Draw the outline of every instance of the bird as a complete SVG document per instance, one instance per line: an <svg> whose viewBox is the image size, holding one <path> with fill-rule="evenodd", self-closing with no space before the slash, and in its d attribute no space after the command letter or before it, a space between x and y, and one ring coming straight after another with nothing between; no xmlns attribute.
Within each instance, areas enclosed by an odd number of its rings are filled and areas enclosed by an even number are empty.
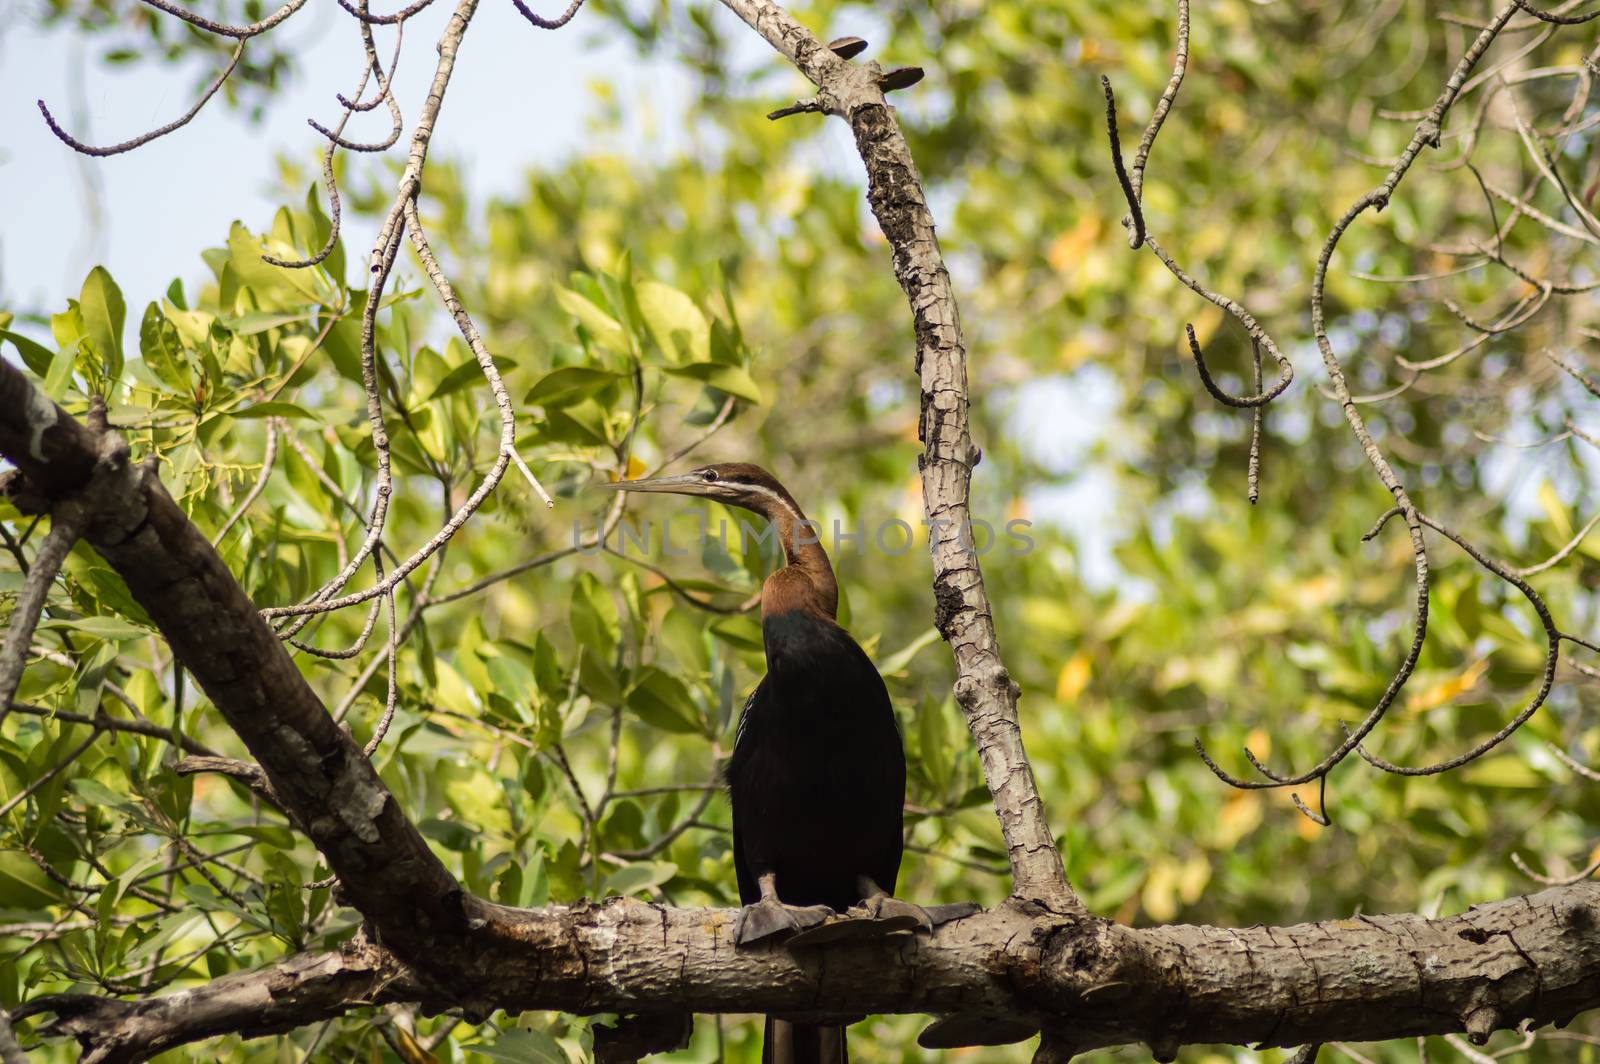
<svg viewBox="0 0 1600 1064"><path fill-rule="evenodd" d="M933 928L935 920L921 907L893 896L902 858L906 768L902 741L887 688L869 656L837 621L838 583L817 531L791 495L771 473L752 463L702 466L687 473L607 484L616 491L670 493L714 499L764 517L782 549L785 562L763 581L760 603L766 670L744 705L724 777L732 811L734 863L742 907L733 937L742 948L787 934L790 949L849 938ZM768 1016L764 1029L763 1064L844 1064L849 1059L842 1025L793 1022Z"/></svg>

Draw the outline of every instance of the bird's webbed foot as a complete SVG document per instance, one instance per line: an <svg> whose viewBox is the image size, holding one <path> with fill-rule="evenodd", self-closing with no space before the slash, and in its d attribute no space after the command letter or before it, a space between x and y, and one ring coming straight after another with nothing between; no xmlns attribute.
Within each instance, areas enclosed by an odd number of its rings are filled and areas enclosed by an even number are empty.
<svg viewBox="0 0 1600 1064"><path fill-rule="evenodd" d="M866 898L857 906L851 908L847 915L859 921L868 921L876 932L885 934L903 930L921 930L931 932L934 926L931 915L919 905L890 896L886 893L877 893Z"/></svg>
<svg viewBox="0 0 1600 1064"><path fill-rule="evenodd" d="M827 921L791 939L787 945L791 948L805 948L848 939L874 938L904 931L932 931L935 926L971 914L978 907L965 905L936 907L931 911L909 902L894 898L869 877L861 877L858 886L864 899L837 919Z"/></svg>
<svg viewBox="0 0 1600 1064"><path fill-rule="evenodd" d="M799 933L815 927L834 915L833 910L826 906L787 906L773 896L769 896L741 908L733 939L738 946L751 945L782 933Z"/></svg>
<svg viewBox="0 0 1600 1064"><path fill-rule="evenodd" d="M983 911L983 907L975 902L956 902L925 907L925 911L930 918L933 926L936 928Z"/></svg>

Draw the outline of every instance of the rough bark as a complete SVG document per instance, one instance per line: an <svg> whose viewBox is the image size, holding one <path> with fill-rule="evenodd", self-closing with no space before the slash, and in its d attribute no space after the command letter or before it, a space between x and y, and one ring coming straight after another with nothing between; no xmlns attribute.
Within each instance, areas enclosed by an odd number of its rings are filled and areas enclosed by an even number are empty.
<svg viewBox="0 0 1600 1064"><path fill-rule="evenodd" d="M428 848L348 735L333 722L242 588L148 469L129 465L121 441L73 419L37 392L23 374L0 361L0 451L20 468L14 498L38 509L89 498L85 537L118 572L260 765L190 759L187 769L225 771L272 795L320 849L369 927L341 952L304 955L192 989L131 1002L80 995L34 998L17 1015L53 1014L50 1032L77 1038L90 1061L133 1061L213 1034L270 1034L382 1002L412 1001L427 1011L458 1007L472 1020L498 1009L622 1013L646 1019L619 1027L613 1047L663 1045L682 1031L670 1018L689 1012L761 1012L814 1021L876 1012L919 1012L949 1017L924 1037L929 1046L1018 1038L1043 1029L1041 1057L1055 1061L1092 1048L1144 1042L1163 1060L1187 1043L1290 1045L1461 1032L1480 1044L1497 1028L1562 1021L1600 1002L1600 884L1580 883L1434 920L1412 915L1364 917L1279 928L1124 927L1085 913L1066 880L1020 738L1015 689L1003 667L973 542L964 535L975 450L968 431L965 351L957 309L916 169L883 93L892 84L875 64L849 64L768 0L723 0L820 87L816 107L849 120L868 174L870 204L893 249L895 272L912 308L922 392L923 484L935 574L936 618L956 657L956 695L968 716L1010 851L1015 896L1003 906L918 934L804 950L733 947L734 911L669 909L624 899L534 910L506 909L466 894ZM462 0L440 56L445 70L476 0Z"/></svg>
<svg viewBox="0 0 1600 1064"><path fill-rule="evenodd" d="M142 1060L179 1045L231 1032L249 1038L278 1033L344 1013L356 1003L374 1004L421 997L418 984L392 953L359 940L340 951L296 956L270 968L226 976L194 989L133 1001L82 995L61 995L24 1004L18 1015L53 1012L49 1034L75 1038L83 1049L83 1064L106 1064Z"/></svg>
<svg viewBox="0 0 1600 1064"><path fill-rule="evenodd" d="M819 108L848 120L868 176L868 201L893 253L894 272L912 311L921 400L919 472L930 537L936 626L951 646L957 670L954 692L974 739L1007 845L1015 896L1040 901L1064 912L1084 911L1067 878L1022 741L1017 708L1019 692L1003 663L977 551L969 504L972 470L981 456L969 435L967 358L957 305L915 164L885 94L883 73L876 63L857 65L842 59L771 0L722 0L818 87Z"/></svg>
<svg viewBox="0 0 1600 1064"><path fill-rule="evenodd" d="M54 1033L74 1035L97 1060L135 1060L172 1045L229 1031L258 1036L321 1020L353 1007L394 1000L418 1001L425 1011L459 1005L471 1018L501 1007L668 1017L686 1012L766 1012L808 1020L872 1012L931 1012L976 1017L973 1029L1025 1034L1043 1025L1056 1049L1072 1053L1139 1041L1163 1057L1185 1043L1225 1043L1283 1047L1341 1039L1373 1040L1464 1031L1476 1042L1522 1021L1562 1023L1600 998L1600 884L1584 883L1476 908L1458 916L1431 920L1411 915L1362 917L1277 928L1168 927L1135 929L1015 901L921 935L792 952L779 948L736 949L730 941L737 911L672 909L625 899L533 911L483 906L486 923L471 943L451 952L454 984L414 978L387 950L360 942L339 953L307 955L193 990L135 1002L76 997L32 1002L27 1012L55 1011Z"/></svg>

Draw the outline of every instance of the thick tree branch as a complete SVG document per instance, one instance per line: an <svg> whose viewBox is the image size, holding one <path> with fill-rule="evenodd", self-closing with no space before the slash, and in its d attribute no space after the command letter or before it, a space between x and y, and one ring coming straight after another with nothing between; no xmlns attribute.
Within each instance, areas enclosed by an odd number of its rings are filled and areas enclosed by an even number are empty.
<svg viewBox="0 0 1600 1064"><path fill-rule="evenodd" d="M1163 1057L1183 1044L1220 1043L1289 1047L1320 1041L1385 1039L1462 1031L1480 1045L1493 1030L1563 1022L1600 999L1600 884L1584 883L1476 908L1460 915L1431 920L1411 915L1363 917L1276 928L1231 929L1187 926L1135 929L1017 901L940 927L935 933L804 951L733 948L734 911L672 909L629 900L522 911L485 906L487 924L471 948L451 955L459 969L448 982L418 979L385 950L359 940L341 952L300 956L259 972L228 977L198 989L136 1002L77 997L40 999L25 1006L26 1014L55 1013L51 1033L76 1036L94 1061L137 1060L170 1046L228 1031L263 1035L386 1001L418 1001L426 1011L461 1005L473 1016L498 1008L661 1016L691 1012L766 1012L802 1018L901 1012L980 1014L988 1031L1018 1037L1043 1024L1058 1056L1141 1042Z"/></svg>
<svg viewBox="0 0 1600 1064"><path fill-rule="evenodd" d="M967 359L957 305L918 173L893 111L884 100L884 76L876 63L857 66L840 57L771 0L722 0L817 86L820 108L847 119L868 175L868 201L892 249L895 275L911 307L917 350L914 366L921 380L920 471L934 572L935 622L953 650L957 672L955 694L974 737L1007 845L1016 896L1038 900L1062 911L1083 911L1068 882L1023 745L1017 714L1018 689L1003 664L973 534L969 506L971 474L981 455L969 436Z"/></svg>
<svg viewBox="0 0 1600 1064"><path fill-rule="evenodd" d="M178 1045L233 1032L247 1038L283 1032L347 1012L353 1008L396 1000L419 1000L422 993L419 984L392 954L359 938L337 952L297 955L266 969L226 976L195 989L133 1001L82 995L59 995L35 999L23 1005L17 1017L46 1013L55 1017L45 1030L48 1035L74 1037L83 1049L83 1064L107 1064L143 1060Z"/></svg>

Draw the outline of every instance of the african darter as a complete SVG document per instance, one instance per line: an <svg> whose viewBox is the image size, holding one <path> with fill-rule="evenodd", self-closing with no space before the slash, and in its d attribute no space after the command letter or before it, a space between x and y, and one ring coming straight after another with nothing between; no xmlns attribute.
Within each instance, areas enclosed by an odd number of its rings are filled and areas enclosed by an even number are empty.
<svg viewBox="0 0 1600 1064"><path fill-rule="evenodd" d="M726 775L732 813L734 860L742 907L734 935L741 947L788 932L790 949L842 938L932 927L928 912L892 897L902 856L905 759L887 689L872 661L836 620L838 588L830 561L795 500L770 473L750 463L708 466L684 474L609 484L610 489L703 496L746 509L766 518L777 535L786 562L764 581L760 602L767 671L744 705ZM767 1017L763 1064L837 1064L848 1059L842 1027L800 1024Z"/></svg>

